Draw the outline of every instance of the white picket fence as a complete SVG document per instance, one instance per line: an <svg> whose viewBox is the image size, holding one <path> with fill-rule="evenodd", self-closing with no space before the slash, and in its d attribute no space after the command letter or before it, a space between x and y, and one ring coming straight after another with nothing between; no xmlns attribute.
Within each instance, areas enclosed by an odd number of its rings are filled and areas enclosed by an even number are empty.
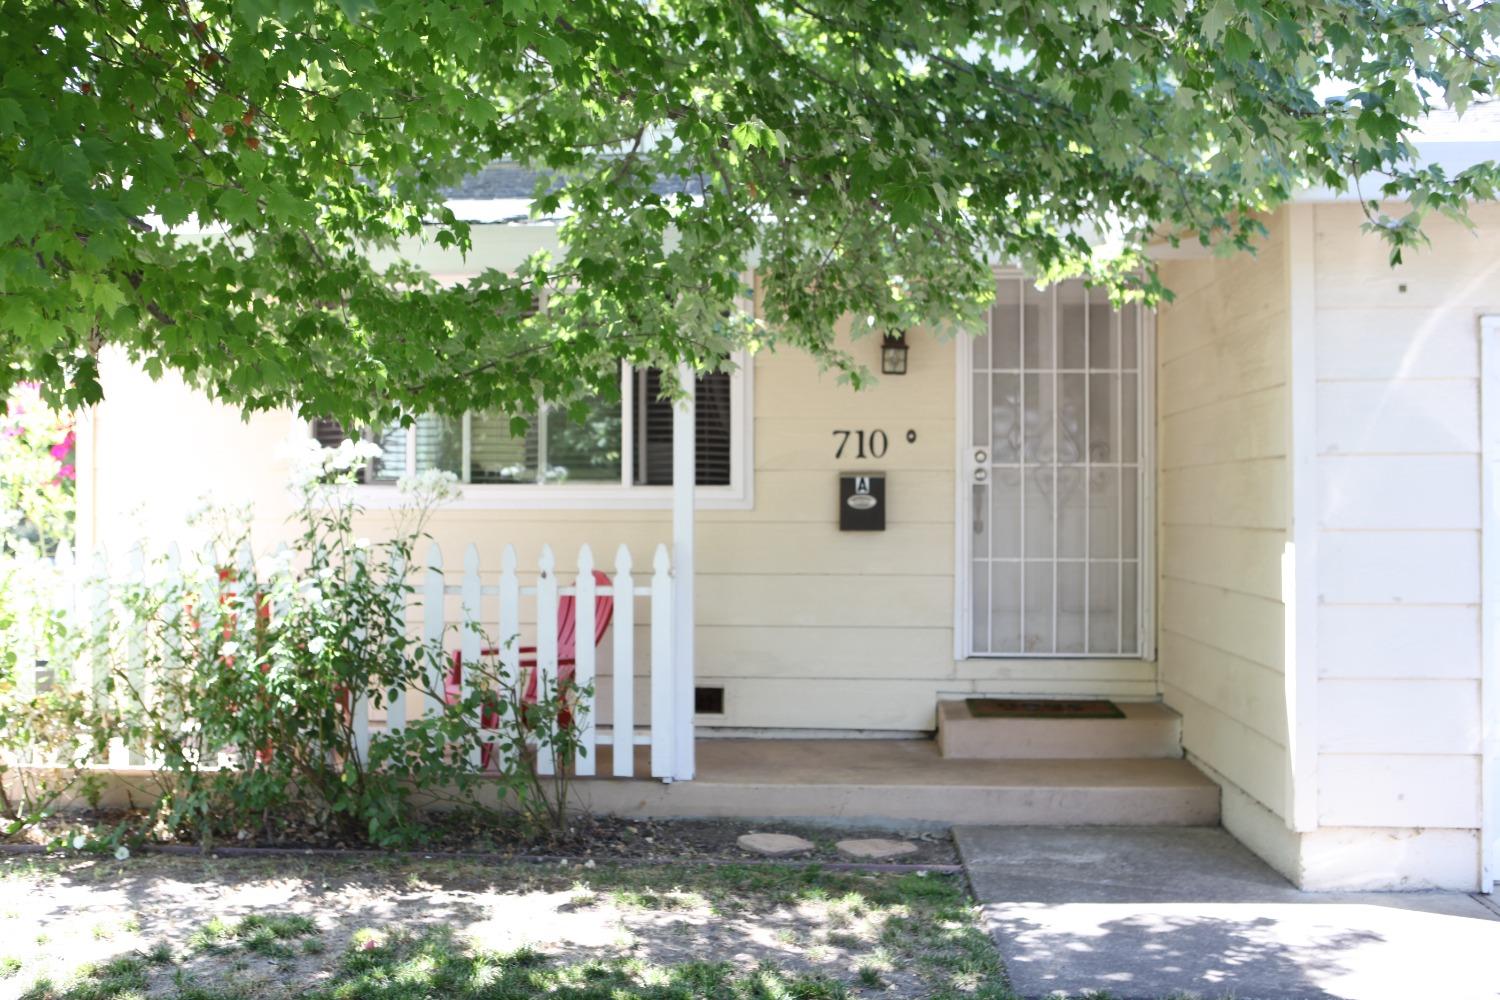
<svg viewBox="0 0 1500 1000"><path fill-rule="evenodd" d="M683 727L676 715L673 634L674 594L671 561L666 545L656 546L649 575L637 583L631 552L621 544L607 585L596 580L594 555L586 543L579 550L573 582L563 582L551 547L544 545L530 582L523 583L515 546L503 545L497 582L487 583L479 545L470 542L464 549L461 571L448 571L439 544L432 542L415 588L414 618L425 641L454 645L464 665L478 664L482 656L497 662L502 684L522 684L521 646L534 647L539 693L557 691L559 672L559 599L573 596L575 620L574 678L579 688L594 690L592 700L573 709L582 752L574 762L575 775L596 776L598 747L612 746L611 775L624 778L636 777L635 746L650 746L649 775L669 781L683 773L677 744L683 733L692 734L690 717ZM64 546L55 557L58 585L53 601L75 625L89 631L107 627L112 615L109 598L110 560L103 550L78 560ZM384 723L372 719L368 700L358 697L352 707L357 753L368 754L372 732L396 729L408 720L407 692L401 691L386 707ZM429 680L425 715L441 714L447 662ZM148 569L143 547L132 547L122 579L141 580ZM637 600L644 599L649 627L645 663L637 656ZM643 726L636 710L635 687L643 670L648 680L650 718ZM597 598L612 598L612 623L595 646ZM140 755L118 745L109 752L110 767L144 763ZM105 669L85 664L81 677L92 682L97 697L104 698ZM173 544L162 563L168 573L176 573L182 558ZM556 764L544 747L538 751L538 771L553 774ZM601 675L598 655L605 642L610 643L612 670ZM473 669L462 670L462 700L469 700ZM610 718L599 720L595 707L609 691ZM480 768L484 750L475 746L470 755L472 767ZM50 671L39 666L35 681L44 684ZM133 680L145 690L151 679L142 674ZM489 747L498 763L500 746ZM135 643L140 630L134 630L128 643ZM457 616L448 613L457 598Z"/></svg>
<svg viewBox="0 0 1500 1000"><path fill-rule="evenodd" d="M522 635L523 612L529 601L533 614L539 692L556 690L559 667L558 636L558 598L571 595L575 600L575 681L579 687L594 689L597 704L602 687L595 642L597 597L613 598L612 671L608 679L611 707L608 732L602 730L592 704L582 714L578 736L583 752L574 765L579 776L596 775L597 747L611 745L613 776L634 777L634 746L650 745L650 776L670 780L676 770L673 635L673 593L670 557L664 544L656 547L649 582L635 583L632 555L624 544L618 548L609 585L597 583L593 553L586 543L578 552L576 580L562 585L551 546L542 546L534 585L521 585L515 547L502 548L499 582L488 585L482 582L480 550L473 542L465 547L462 571L456 584L449 581L438 544L429 547L422 593L423 636L439 638L449 625L445 610L448 596L460 597L459 652L465 664L479 660L486 636L501 637L498 656L502 684L516 684L520 671L520 642L514 640ZM634 695L637 672L635 632L637 598L649 599L649 659L650 727L637 726ZM540 773L552 774L554 763L544 748L537 759ZM356 731L368 733L367 709L356 707ZM391 705L390 718L404 718L404 706ZM499 614L487 617L485 605L492 597ZM462 696L468 698L470 673L464 671ZM473 750L473 765L479 767L481 750ZM441 710L433 703L428 712Z"/></svg>

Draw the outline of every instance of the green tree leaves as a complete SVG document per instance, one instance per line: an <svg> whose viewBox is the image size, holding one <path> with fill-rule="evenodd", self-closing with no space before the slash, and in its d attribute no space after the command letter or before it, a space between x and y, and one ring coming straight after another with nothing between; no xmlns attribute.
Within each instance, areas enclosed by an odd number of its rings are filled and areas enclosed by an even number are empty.
<svg viewBox="0 0 1500 1000"><path fill-rule="evenodd" d="M1232 248L1250 245L1262 214L1307 184L1344 187L1360 176L1368 199L1405 198L1399 207L1370 206L1370 224L1399 252L1418 241L1427 212L1462 216L1467 200L1494 195L1494 163L1451 175L1416 161L1412 126L1435 104L1463 107L1494 93L1500 8L1411 0L1388 4L1278 0L1086 0L1044 5L968 0L934 6L886 0L520 0L499 4L470 0L194 0L178 4L107 0L85 5L0 1L0 348L0 387L33 378L70 405L97 399L97 353L109 344L249 410L290 405L356 425L426 410L531 409L540 395L564 404L607 385L623 360L660 367L683 357L707 367L747 340L793 344L857 379L863 374L833 346L834 323L845 314L873 315L873 330L972 322L990 295L989 259L1014 260L1045 276L1086 273L1126 294L1160 294L1144 246L1163 235ZM536 176L536 213L557 216L561 250L457 284L400 260L423 241L468 252L474 231L446 209L444 190L496 161ZM760 273L761 323L739 312L750 268ZM1101 258L1090 244L1101 233L1121 250Z"/></svg>

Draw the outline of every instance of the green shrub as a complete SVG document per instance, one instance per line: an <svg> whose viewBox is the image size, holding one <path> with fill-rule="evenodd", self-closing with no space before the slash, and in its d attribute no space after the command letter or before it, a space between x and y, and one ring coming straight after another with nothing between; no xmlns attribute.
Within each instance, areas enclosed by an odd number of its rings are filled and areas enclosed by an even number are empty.
<svg viewBox="0 0 1500 1000"><path fill-rule="evenodd" d="M54 701L26 702L97 760L112 740L154 765L157 811L149 822L185 839L317 837L398 847L421 841L421 806L444 802L479 809L479 791L490 782L532 822L560 828L567 806L567 779L538 776L528 744L542 740L565 767L579 753L575 733L593 691L564 689L523 704L519 680L503 685L493 661L466 664L468 696L449 704L442 686L448 661L440 642L417 638L407 615L414 595L406 574L433 508L454 494L453 477L429 472L402 484L407 499L388 538L374 543L358 535L350 483L371 446L346 444L339 449L312 449L297 462L297 538L270 559L254 559L244 511L215 510L197 521L210 540L206 557L174 565L163 558L108 584L109 627L67 631L59 661L81 669L60 670ZM389 728L370 727L363 747L355 722L355 705L388 711L401 693L425 707L420 717ZM504 769L481 777L471 765L484 742L497 744ZM499 716L499 730L481 730L481 710ZM86 665L90 684L75 675Z"/></svg>

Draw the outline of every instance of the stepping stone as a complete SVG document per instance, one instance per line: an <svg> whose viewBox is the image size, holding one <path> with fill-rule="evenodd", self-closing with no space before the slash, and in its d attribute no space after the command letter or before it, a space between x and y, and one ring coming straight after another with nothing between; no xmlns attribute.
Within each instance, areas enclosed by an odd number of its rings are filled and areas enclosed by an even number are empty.
<svg viewBox="0 0 1500 1000"><path fill-rule="evenodd" d="M841 855L852 860L862 861L869 860L881 860L911 854L918 850L917 845L907 841L879 838L841 840L835 846Z"/></svg>
<svg viewBox="0 0 1500 1000"><path fill-rule="evenodd" d="M801 854L812 850L816 846L811 842L798 836L772 833L752 833L739 836L737 842L740 848L747 851L773 857Z"/></svg>

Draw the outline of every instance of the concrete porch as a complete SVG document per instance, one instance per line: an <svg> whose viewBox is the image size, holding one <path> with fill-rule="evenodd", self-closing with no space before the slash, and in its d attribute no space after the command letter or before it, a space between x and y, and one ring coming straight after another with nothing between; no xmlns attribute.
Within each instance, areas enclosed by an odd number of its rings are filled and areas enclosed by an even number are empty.
<svg viewBox="0 0 1500 1000"><path fill-rule="evenodd" d="M696 741L697 770L693 781L670 783L644 779L581 778L576 785L581 805L595 812L644 817L732 817L888 824L1094 825L1209 826L1219 823L1220 788L1185 760L1156 758L986 760L944 758L935 739L700 739ZM601 746L595 768L607 775L612 765L611 747ZM645 774L649 747L637 747L637 774Z"/></svg>

